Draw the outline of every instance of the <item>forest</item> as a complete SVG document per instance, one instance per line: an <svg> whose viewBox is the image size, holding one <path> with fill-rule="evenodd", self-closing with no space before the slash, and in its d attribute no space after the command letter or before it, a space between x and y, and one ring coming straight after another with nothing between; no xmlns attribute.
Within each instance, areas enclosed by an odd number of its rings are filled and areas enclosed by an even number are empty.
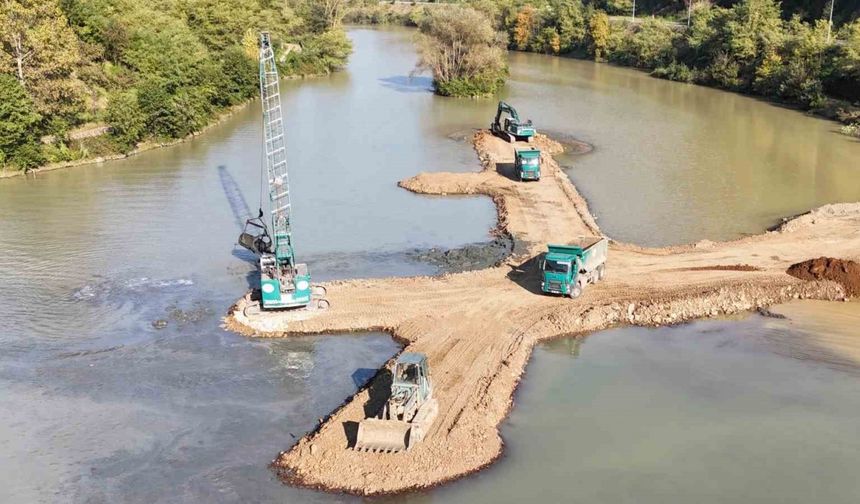
<svg viewBox="0 0 860 504"><path fill-rule="evenodd" d="M181 138L207 127L223 110L247 100L257 93L257 39L259 30L270 30L283 76L325 75L344 66L353 48L340 25L344 2L308 0L148 0L4 0L0 5L0 166L23 170L50 163L128 152L144 141L163 142ZM106 125L109 133L76 140L71 133L88 125Z"/></svg>

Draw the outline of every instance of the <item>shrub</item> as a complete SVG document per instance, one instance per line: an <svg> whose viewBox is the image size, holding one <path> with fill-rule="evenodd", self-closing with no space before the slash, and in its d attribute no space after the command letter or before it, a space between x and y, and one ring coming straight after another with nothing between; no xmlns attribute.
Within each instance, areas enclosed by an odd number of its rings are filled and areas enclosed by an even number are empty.
<svg viewBox="0 0 860 504"><path fill-rule="evenodd" d="M12 164L21 169L27 169L37 166L41 163L42 158L36 131L41 118L36 112L34 104L18 81L10 75L0 74L0 162Z"/></svg>
<svg viewBox="0 0 860 504"><path fill-rule="evenodd" d="M110 128L110 132L116 141L122 152L126 153L132 150L144 135L146 124L145 116L140 107L136 94L131 92L117 93L110 96L105 119Z"/></svg>
<svg viewBox="0 0 860 504"><path fill-rule="evenodd" d="M652 71L651 75L656 77L679 82L693 82L695 79L695 72L686 65L673 60L669 65L659 67Z"/></svg>

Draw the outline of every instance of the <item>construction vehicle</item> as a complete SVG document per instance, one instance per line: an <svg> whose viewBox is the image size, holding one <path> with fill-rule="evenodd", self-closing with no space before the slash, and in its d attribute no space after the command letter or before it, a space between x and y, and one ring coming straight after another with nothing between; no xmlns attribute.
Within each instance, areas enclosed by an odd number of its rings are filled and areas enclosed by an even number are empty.
<svg viewBox="0 0 860 504"><path fill-rule="evenodd" d="M562 245L548 244L548 252L540 259L540 266L542 273L541 290L545 293L560 294L575 298L581 295L586 285L603 279L605 275L605 266L608 250L608 239L600 237L581 237L574 244Z"/></svg>
<svg viewBox="0 0 860 504"><path fill-rule="evenodd" d="M407 450L424 439L438 413L438 403L432 396L432 388L426 355L419 353L403 353L397 359L392 370L392 382L389 397L378 416L365 419L359 423L356 441L354 448L359 451L391 453Z"/></svg>
<svg viewBox="0 0 860 504"><path fill-rule="evenodd" d="M498 104L496 116L491 126L492 133L512 143L516 141L524 141L531 142L536 132L530 119L522 123L515 108L500 100Z"/></svg>
<svg viewBox="0 0 860 504"><path fill-rule="evenodd" d="M243 231L238 240L239 244L259 256L260 280L260 303L255 308L272 309L306 307L314 301L314 307L327 308L329 303L324 299L324 288L311 286L311 278L306 264L296 263L292 239L291 221L292 213L287 166L286 148L280 98L278 72L275 61L275 57L268 32L262 32L260 36L259 77L263 118L264 175L268 189L272 234L263 219L262 200L260 206L259 215L246 221Z"/></svg>
<svg viewBox="0 0 860 504"><path fill-rule="evenodd" d="M515 172L520 181L529 180L540 180L541 172L541 167L540 150L535 148L517 148L515 151Z"/></svg>

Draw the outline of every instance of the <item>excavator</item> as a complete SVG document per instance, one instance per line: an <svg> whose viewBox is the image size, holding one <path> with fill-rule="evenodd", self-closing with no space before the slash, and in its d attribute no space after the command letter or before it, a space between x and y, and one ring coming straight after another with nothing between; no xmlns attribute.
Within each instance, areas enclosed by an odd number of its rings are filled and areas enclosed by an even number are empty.
<svg viewBox="0 0 860 504"><path fill-rule="evenodd" d="M498 104L496 116L491 126L492 133L512 143L516 141L524 141L531 142L536 132L531 120L521 122L517 112L512 106L501 100Z"/></svg>
<svg viewBox="0 0 860 504"><path fill-rule="evenodd" d="M408 352L400 355L393 366L393 374L389 397L378 416L365 419L359 423L356 441L354 449L360 451L383 453L394 453L407 450L423 440L438 414L438 402L433 398L427 359L425 354Z"/></svg>
<svg viewBox="0 0 860 504"><path fill-rule="evenodd" d="M278 72L269 33L263 31L260 35L259 75L263 120L263 134L265 170L270 205L271 233L263 217L262 200L258 216L247 220L238 241L240 245L259 256L260 279L260 294L259 303L249 305L245 312L252 311L304 307L324 309L329 306L322 286L311 286L311 278L306 264L296 263L291 230L291 209L284 128L281 109Z"/></svg>

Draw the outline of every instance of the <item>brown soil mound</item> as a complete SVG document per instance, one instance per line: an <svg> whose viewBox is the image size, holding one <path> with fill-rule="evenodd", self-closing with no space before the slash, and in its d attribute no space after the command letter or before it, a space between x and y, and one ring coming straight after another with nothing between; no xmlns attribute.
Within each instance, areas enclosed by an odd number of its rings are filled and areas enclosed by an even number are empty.
<svg viewBox="0 0 860 504"><path fill-rule="evenodd" d="M788 274L803 280L830 280L841 284L849 296L860 296L860 264L853 261L833 258L821 257L794 264L787 269Z"/></svg>

